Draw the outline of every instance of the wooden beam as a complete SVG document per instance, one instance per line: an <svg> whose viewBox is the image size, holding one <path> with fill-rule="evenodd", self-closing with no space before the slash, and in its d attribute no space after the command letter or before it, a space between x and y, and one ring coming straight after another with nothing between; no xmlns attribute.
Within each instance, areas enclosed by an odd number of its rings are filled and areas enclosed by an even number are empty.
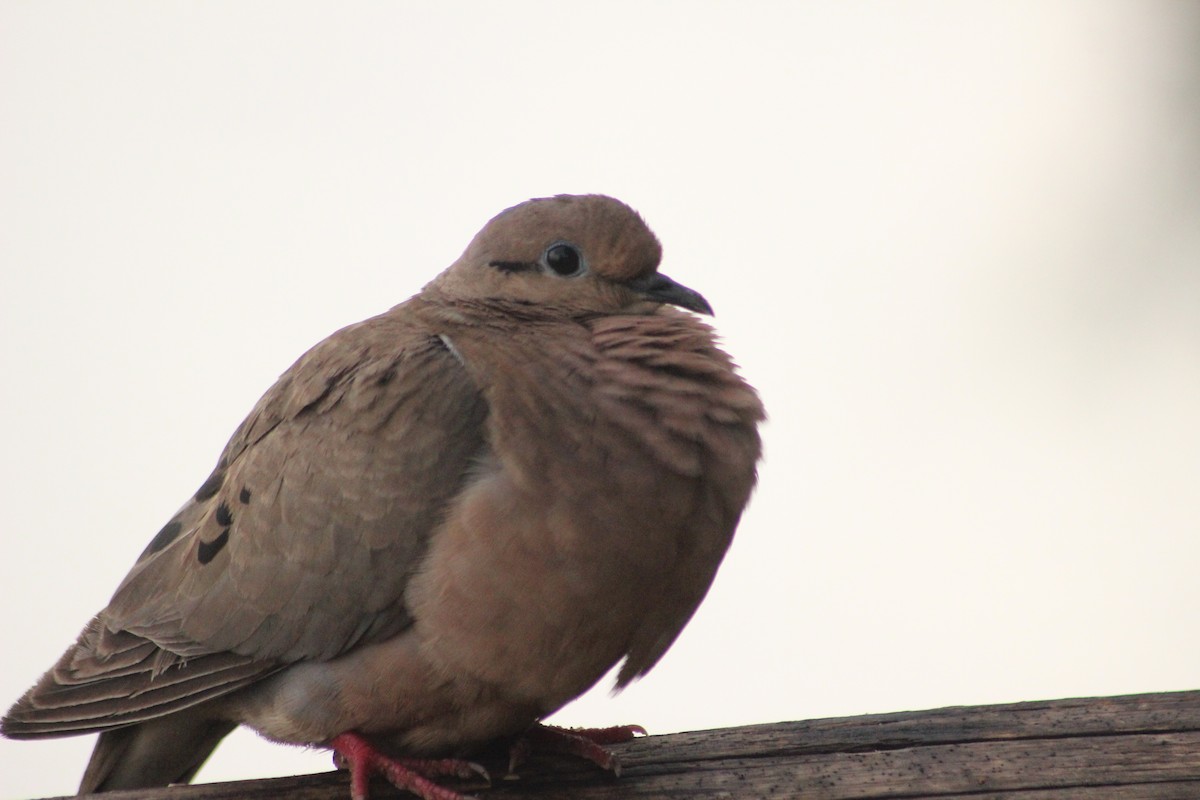
<svg viewBox="0 0 1200 800"><path fill-rule="evenodd" d="M864 800L888 798L955 800L1195 800L1200 797L1200 691L943 709L782 723L646 737L616 748L625 767L620 779L588 765L559 757L535 757L522 769L519 780L496 779L494 787L464 784L460 788L487 800L616 800L620 798L801 798L805 800ZM113 800L345 800L350 796L346 774L331 772L307 776L104 794L97 797ZM381 782L371 787L374 800L407 797ZM503 760L483 759L496 777L503 774Z"/></svg>

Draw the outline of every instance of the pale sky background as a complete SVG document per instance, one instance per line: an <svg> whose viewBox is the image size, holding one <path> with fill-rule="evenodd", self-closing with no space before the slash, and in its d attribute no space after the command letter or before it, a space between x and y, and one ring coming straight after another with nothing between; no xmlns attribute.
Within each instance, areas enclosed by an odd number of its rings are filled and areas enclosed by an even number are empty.
<svg viewBox="0 0 1200 800"><path fill-rule="evenodd" d="M614 701L604 685L554 718L566 724L640 723L657 732L967 704L1186 689L1200 687L1200 4L1179 2L947 2L261 3L9 2L0 3L0 293L2 588L0 702L7 705L51 665L118 583L148 540L207 475L228 435L279 373L319 338L407 298L452 260L493 213L534 195L604 191L639 208L665 244L664 272L709 297L720 333L771 412L759 490L706 604L657 670ZM90 738L0 743L0 798L73 793L92 744ZM200 778L222 780L329 769L328 754L288 749L239 732L222 745Z"/></svg>

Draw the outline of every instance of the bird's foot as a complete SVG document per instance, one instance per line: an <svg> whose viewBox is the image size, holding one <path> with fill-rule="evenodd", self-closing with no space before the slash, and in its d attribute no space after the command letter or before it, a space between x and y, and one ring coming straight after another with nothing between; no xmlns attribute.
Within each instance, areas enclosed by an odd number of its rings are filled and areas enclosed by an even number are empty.
<svg viewBox="0 0 1200 800"><path fill-rule="evenodd" d="M628 725L603 728L577 728L571 729L535 723L510 748L509 772L513 773L524 759L534 750L573 755L587 760L619 777L621 770L621 765L616 755L605 746L630 741L638 735L646 735L646 730L641 725Z"/></svg>
<svg viewBox="0 0 1200 800"><path fill-rule="evenodd" d="M490 778L483 766L460 759L438 759L394 758L383 754L362 736L353 732L346 732L331 740L330 745L335 753L335 763L350 770L352 800L366 800L369 796L369 781L372 774L382 775L394 786L426 800L470 800L469 797L437 784L429 779L436 777L481 778L490 783Z"/></svg>

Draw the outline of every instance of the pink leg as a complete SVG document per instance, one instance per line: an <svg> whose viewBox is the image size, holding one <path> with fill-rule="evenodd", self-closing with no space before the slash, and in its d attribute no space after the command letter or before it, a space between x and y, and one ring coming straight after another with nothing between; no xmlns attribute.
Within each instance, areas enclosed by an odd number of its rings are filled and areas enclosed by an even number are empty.
<svg viewBox="0 0 1200 800"><path fill-rule="evenodd" d="M619 777L622 768L616 755L604 746L629 741L640 735L646 735L646 730L640 725L629 725L604 728L582 728L570 729L536 723L520 737L510 750L510 772L514 771L529 753L535 750L573 755L587 760Z"/></svg>
<svg viewBox="0 0 1200 800"><path fill-rule="evenodd" d="M369 796L369 780L372 773L382 775L397 788L410 792L425 800L470 800L467 796L438 785L430 777L482 778L489 780L486 770L474 763L457 759L438 759L392 758L381 753L358 733L346 732L330 740L330 746L349 768L351 779L351 800L366 800Z"/></svg>

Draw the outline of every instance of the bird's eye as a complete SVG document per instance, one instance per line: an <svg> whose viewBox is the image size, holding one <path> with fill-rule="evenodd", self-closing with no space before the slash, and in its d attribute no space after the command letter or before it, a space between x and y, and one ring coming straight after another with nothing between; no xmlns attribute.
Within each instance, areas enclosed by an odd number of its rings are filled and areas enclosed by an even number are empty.
<svg viewBox="0 0 1200 800"><path fill-rule="evenodd" d="M546 266L555 273L561 276L567 277L581 274L584 270L583 260L576 246L564 243L558 243L549 247L546 251L543 259Z"/></svg>

